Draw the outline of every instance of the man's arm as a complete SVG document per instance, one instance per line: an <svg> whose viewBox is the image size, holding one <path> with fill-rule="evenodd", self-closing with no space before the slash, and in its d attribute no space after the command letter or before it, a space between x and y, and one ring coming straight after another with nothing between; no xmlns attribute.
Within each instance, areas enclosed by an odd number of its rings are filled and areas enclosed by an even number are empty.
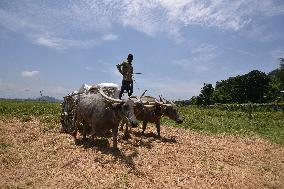
<svg viewBox="0 0 284 189"><path fill-rule="evenodd" d="M123 73L122 68L122 64L123 63L119 64L116 65L118 70L122 75Z"/></svg>

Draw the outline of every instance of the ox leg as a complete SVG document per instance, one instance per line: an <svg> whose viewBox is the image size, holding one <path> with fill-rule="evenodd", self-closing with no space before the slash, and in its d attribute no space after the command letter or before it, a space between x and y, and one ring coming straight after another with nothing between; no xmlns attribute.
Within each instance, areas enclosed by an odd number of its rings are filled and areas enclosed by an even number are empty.
<svg viewBox="0 0 284 189"><path fill-rule="evenodd" d="M91 139L93 143L95 139L95 134L94 132L91 136Z"/></svg>
<svg viewBox="0 0 284 189"><path fill-rule="evenodd" d="M113 140L113 148L116 149L117 149L117 141L118 131L118 127L114 127L112 130Z"/></svg>
<svg viewBox="0 0 284 189"><path fill-rule="evenodd" d="M142 134L144 135L146 129L147 123L146 121L143 121L143 125L142 129L143 127Z"/></svg>
<svg viewBox="0 0 284 189"><path fill-rule="evenodd" d="M83 136L83 140L85 143L86 139L87 127L86 123L83 123L83 134L82 132Z"/></svg>
<svg viewBox="0 0 284 189"><path fill-rule="evenodd" d="M129 133L129 129L128 124L127 122L126 125L124 133L124 138L127 139L130 137Z"/></svg>
<svg viewBox="0 0 284 189"><path fill-rule="evenodd" d="M124 139L128 139L129 138L129 134L128 121L124 120L121 121L120 130L123 131L123 128L125 124L124 138Z"/></svg>
<svg viewBox="0 0 284 189"><path fill-rule="evenodd" d="M78 131L76 127L72 134L73 138L74 136L75 144L77 141L77 131Z"/></svg>
<svg viewBox="0 0 284 189"><path fill-rule="evenodd" d="M160 121L159 119L156 123L157 134L160 139Z"/></svg>
<svg viewBox="0 0 284 189"><path fill-rule="evenodd" d="M91 134L91 139L93 143L95 139L96 138L96 134L94 130L93 129L92 127Z"/></svg>
<svg viewBox="0 0 284 189"><path fill-rule="evenodd" d="M79 124L76 120L76 115L74 118L74 123L73 121L74 126L72 127L74 127L74 131L72 133L73 138L74 136L75 143L77 143L77 139L78 125Z"/></svg>
<svg viewBox="0 0 284 189"><path fill-rule="evenodd" d="M123 128L125 124L125 121L123 119L120 124L120 131L123 131Z"/></svg>

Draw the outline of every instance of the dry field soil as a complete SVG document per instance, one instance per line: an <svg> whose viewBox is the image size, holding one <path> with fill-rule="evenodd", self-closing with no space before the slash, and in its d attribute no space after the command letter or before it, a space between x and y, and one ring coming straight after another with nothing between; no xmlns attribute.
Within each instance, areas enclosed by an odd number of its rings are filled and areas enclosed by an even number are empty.
<svg viewBox="0 0 284 189"><path fill-rule="evenodd" d="M256 137L244 137L225 134L205 134L182 129L178 129L165 126L161 128L162 139L155 138L155 130L154 126L148 126L145 137L140 134L141 128L132 129L130 140L124 140L121 131L118 144L119 150L115 151L111 149L112 143L112 138L98 138L93 143L89 140L84 144L79 140L77 145L69 134L59 133L59 124L55 129L45 130L39 120L34 118L26 122L15 119L0 121L0 163L0 188L164 188L280 188L284 189L284 147Z"/></svg>

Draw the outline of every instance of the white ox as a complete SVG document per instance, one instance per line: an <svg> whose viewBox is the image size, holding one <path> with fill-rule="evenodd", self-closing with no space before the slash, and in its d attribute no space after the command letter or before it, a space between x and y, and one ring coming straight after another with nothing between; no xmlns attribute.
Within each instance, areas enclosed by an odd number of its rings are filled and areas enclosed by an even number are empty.
<svg viewBox="0 0 284 189"><path fill-rule="evenodd" d="M99 90L101 88L103 88L108 90L110 90L108 91L112 93L108 94L114 98L118 98L120 90L119 91L119 86L117 84L111 83L101 83L97 84L91 85L84 84L81 86L77 93L75 92L77 91L72 92L78 94L84 94L82 93L88 94L89 92Z"/></svg>
<svg viewBox="0 0 284 189"><path fill-rule="evenodd" d="M79 89L72 92L65 96L62 105L61 121L63 128L62 132L69 132L75 128L72 128L72 122L74 115L75 108L81 95L86 94L94 93L98 93L100 89L104 89L108 96L109 96L115 99L118 99L120 90L118 85L113 83L99 83L101 84L90 85L86 84L82 84L82 85Z"/></svg>

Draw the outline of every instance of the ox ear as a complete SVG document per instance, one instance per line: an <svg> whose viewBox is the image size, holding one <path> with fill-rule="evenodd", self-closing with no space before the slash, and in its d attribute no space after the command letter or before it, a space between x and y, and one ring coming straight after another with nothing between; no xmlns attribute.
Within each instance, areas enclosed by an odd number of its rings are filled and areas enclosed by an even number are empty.
<svg viewBox="0 0 284 189"><path fill-rule="evenodd" d="M165 108L164 107L160 105L156 105L155 108L156 106L156 111L160 111L158 112L163 111L161 110Z"/></svg>

